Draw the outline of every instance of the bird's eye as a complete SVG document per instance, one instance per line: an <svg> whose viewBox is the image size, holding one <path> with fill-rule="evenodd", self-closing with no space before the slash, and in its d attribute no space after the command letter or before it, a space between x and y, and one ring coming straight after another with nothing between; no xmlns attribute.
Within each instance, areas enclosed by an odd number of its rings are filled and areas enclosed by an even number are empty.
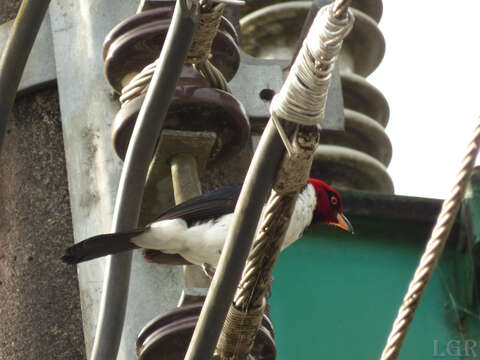
<svg viewBox="0 0 480 360"><path fill-rule="evenodd" d="M338 201L337 197L333 196L330 198L330 203L335 206L336 204L337 206Z"/></svg>

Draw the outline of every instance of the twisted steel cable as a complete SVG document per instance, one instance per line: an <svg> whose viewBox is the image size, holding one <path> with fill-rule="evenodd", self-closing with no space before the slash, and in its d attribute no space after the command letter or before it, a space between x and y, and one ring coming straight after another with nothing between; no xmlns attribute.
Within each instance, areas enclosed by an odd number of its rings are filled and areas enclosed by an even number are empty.
<svg viewBox="0 0 480 360"><path fill-rule="evenodd" d="M156 67L156 62L153 62L142 69L142 71L134 76L126 86L122 89L122 93L119 99L122 104L125 104L129 101L146 92ZM231 91L227 82L221 71L216 68L208 59L205 63L193 64L193 67L206 79L207 79L212 87L231 93Z"/></svg>
<svg viewBox="0 0 480 360"><path fill-rule="evenodd" d="M141 72L135 75L126 86L122 88L122 93L119 99L122 104L125 104L129 101L146 92L156 68L157 60L143 68Z"/></svg>
<svg viewBox="0 0 480 360"><path fill-rule="evenodd" d="M421 259L401 305L381 357L381 360L394 360L398 357L400 350L421 298L442 253L446 242L465 194L467 184L470 178L474 164L478 151L480 139L480 122L475 129L473 137L469 144L454 186L451 191L450 196L444 201L436 223Z"/></svg>
<svg viewBox="0 0 480 360"><path fill-rule="evenodd" d="M243 273L242 278L234 298L234 304L236 308L245 311L252 307L258 306L262 301L267 288L270 282L274 264L276 261L280 252L283 241L285 231L288 226L290 217L298 194L283 196L272 190L263 219L258 232L254 241Z"/></svg>
<svg viewBox="0 0 480 360"><path fill-rule="evenodd" d="M197 64L193 64L194 69L198 71L205 79L207 79L212 87L231 93L231 90L222 72L211 63L210 60L205 60L207 61Z"/></svg>

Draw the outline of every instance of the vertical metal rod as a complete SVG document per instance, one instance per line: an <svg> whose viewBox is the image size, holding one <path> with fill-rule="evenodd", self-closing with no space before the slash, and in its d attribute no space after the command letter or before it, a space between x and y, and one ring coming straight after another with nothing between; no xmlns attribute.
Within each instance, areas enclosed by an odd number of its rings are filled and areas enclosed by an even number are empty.
<svg viewBox="0 0 480 360"><path fill-rule="evenodd" d="M0 60L0 151L1 151L9 114L13 105L18 87L28 58L32 48L42 22L51 0L24 0L22 3L12 28L5 48Z"/></svg>
<svg viewBox="0 0 480 360"><path fill-rule="evenodd" d="M148 168L174 91L196 27L196 20L180 0L176 4L172 20L157 66L133 131L123 167L119 185L112 223L112 232L119 232L131 230L137 226ZM125 315L129 283L131 263L131 252L108 256L98 324L91 359L95 360L116 359L121 337Z"/></svg>
<svg viewBox="0 0 480 360"><path fill-rule="evenodd" d="M182 153L175 156L170 160L175 203L179 204L196 196L201 195L202 191L198 171L197 162L195 158L192 154ZM185 286L188 288L208 288L210 284L210 280L205 275L201 267L196 265L185 265L183 267L185 280Z"/></svg>
<svg viewBox="0 0 480 360"><path fill-rule="evenodd" d="M198 174L196 158L193 155L185 153L181 153L174 156L170 161L174 194L175 203L179 204L196 196L201 195L202 191L200 181Z"/></svg>

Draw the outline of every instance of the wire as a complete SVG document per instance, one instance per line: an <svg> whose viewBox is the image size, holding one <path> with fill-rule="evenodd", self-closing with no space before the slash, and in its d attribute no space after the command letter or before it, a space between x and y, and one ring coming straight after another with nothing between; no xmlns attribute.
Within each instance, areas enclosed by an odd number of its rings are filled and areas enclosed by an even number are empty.
<svg viewBox="0 0 480 360"><path fill-rule="evenodd" d="M270 105L270 114L291 157L292 147L282 129L278 120L280 118L303 125L320 125L320 121L324 118L324 114L331 75L344 39L352 29L354 21L353 13L348 11L348 1L338 0L320 9L315 17L291 68L286 80L279 93L274 96ZM335 11L339 11L338 15Z"/></svg>
<svg viewBox="0 0 480 360"><path fill-rule="evenodd" d="M189 9L179 0L176 4L170 26L153 77L135 125L130 141L121 175L113 217L112 232L119 232L134 229L137 225L147 172L174 91L196 27L196 9ZM115 359L119 348L126 308L132 255L128 253L109 256L107 262L101 304L95 340L90 359L95 360Z"/></svg>
<svg viewBox="0 0 480 360"><path fill-rule="evenodd" d="M22 3L9 35L8 40L0 60L0 153L5 135L7 122L26 63L46 12L49 6L50 0L24 0Z"/></svg>
<svg viewBox="0 0 480 360"><path fill-rule="evenodd" d="M470 178L474 164L478 151L480 139L480 121L474 132L474 136L468 146L467 152L462 162L461 168L457 176L456 182L448 198L444 202L436 223L434 227L430 238L427 243L425 251L415 272L399 310L380 360L393 360L397 359L402 345L422 296L443 251L446 242L465 194L467 184Z"/></svg>
<svg viewBox="0 0 480 360"><path fill-rule="evenodd" d="M340 18L341 18L345 17L351 2L351 0L337 0L333 2L333 7L332 11L335 17Z"/></svg>
<svg viewBox="0 0 480 360"><path fill-rule="evenodd" d="M333 9L337 3L335 1L332 5L322 7L316 16L286 79L279 93L273 97L270 107L272 117L280 118L305 125L318 125L323 118L331 75L344 39L352 29L354 21L353 13L347 11L343 18L335 18Z"/></svg>

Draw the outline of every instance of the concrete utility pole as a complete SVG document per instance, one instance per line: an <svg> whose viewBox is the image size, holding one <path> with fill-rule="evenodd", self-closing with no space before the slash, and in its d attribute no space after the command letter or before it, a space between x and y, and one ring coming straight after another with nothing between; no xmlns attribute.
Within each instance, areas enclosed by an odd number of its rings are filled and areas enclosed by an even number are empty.
<svg viewBox="0 0 480 360"><path fill-rule="evenodd" d="M72 229L60 114L57 89L53 84L46 89L18 97L9 120L3 150L0 156L0 304L0 317L2 324L0 328L0 358L6 360L29 359L84 359L85 355L76 268L63 266L58 260L65 247L73 241ZM5 0L0 5L0 25L14 19L21 0Z"/></svg>

